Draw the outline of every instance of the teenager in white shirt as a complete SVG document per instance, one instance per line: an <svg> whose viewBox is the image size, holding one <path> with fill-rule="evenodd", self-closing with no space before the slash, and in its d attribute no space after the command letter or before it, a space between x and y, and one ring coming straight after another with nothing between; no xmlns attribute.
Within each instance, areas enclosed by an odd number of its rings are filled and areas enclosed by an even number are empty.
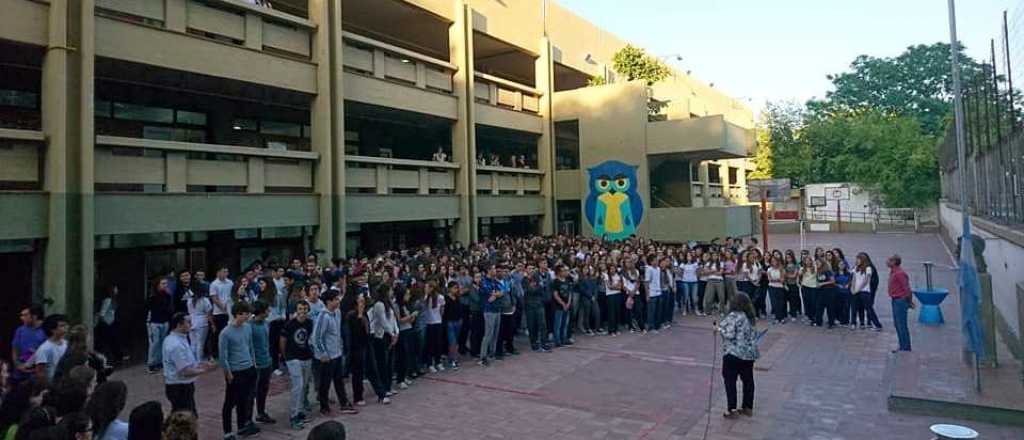
<svg viewBox="0 0 1024 440"><path fill-rule="evenodd" d="M68 330L67 318L59 313L47 317L44 321L42 327L47 339L37 349L27 364L34 366L38 382L46 385L53 379L59 362L67 350L68 346L65 336Z"/></svg>

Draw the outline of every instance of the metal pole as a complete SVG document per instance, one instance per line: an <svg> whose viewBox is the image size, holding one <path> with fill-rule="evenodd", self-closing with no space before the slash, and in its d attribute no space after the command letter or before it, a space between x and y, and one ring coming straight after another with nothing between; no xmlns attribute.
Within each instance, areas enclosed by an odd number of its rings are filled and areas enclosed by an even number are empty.
<svg viewBox="0 0 1024 440"><path fill-rule="evenodd" d="M961 91L961 71L958 57L959 49L959 44L956 32L955 0L948 0L952 69L956 135L958 158L961 168L965 165L964 144L964 119L963 110L960 105L962 100ZM966 223L969 219L964 200L964 191L966 183L964 174L960 172L961 190L960 188L962 224ZM979 392L981 388L979 363L976 355L975 364L976 387Z"/></svg>
<svg viewBox="0 0 1024 440"><path fill-rule="evenodd" d="M768 231L767 200L767 188L762 185L761 192L761 206L762 240L763 254L767 255L768 251Z"/></svg>
<svg viewBox="0 0 1024 440"><path fill-rule="evenodd" d="M1013 99L1012 64L1010 54L1010 50L1008 32L1007 10L1003 10L1003 27L1004 49L1006 60L1006 69L1008 88L1008 99L1010 122L1010 130L1012 134L1016 131L1016 119Z"/></svg>

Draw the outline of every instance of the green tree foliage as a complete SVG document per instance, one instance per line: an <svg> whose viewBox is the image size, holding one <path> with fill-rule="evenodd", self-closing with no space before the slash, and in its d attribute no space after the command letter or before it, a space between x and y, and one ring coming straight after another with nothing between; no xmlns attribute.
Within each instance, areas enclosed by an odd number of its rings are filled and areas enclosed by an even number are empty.
<svg viewBox="0 0 1024 440"><path fill-rule="evenodd" d="M657 59L648 55L643 49L635 47L631 45L627 45L615 53L613 60L613 67L615 71L625 76L628 81L637 80L644 80L649 85L653 84L666 78L671 74L671 70L664 64Z"/></svg>
<svg viewBox="0 0 1024 440"><path fill-rule="evenodd" d="M755 157L757 167L751 178L786 177L791 178L795 187L805 184L809 173L807 168L810 158L810 148L806 145L798 142L797 136L803 122L805 112L803 107L793 102L785 102L773 103L769 102L763 109L758 126L758 151Z"/></svg>
<svg viewBox="0 0 1024 440"><path fill-rule="evenodd" d="M594 76L596 77L592 77L587 80L587 85L590 86L597 86L606 85L607 83L607 79L603 76Z"/></svg>

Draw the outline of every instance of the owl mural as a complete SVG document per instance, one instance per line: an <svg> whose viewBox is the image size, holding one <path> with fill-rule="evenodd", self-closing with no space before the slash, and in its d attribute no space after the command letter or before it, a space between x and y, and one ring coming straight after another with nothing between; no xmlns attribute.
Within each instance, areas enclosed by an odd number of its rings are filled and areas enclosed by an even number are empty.
<svg viewBox="0 0 1024 440"><path fill-rule="evenodd" d="M595 236L614 241L623 240L634 234L643 217L643 203L636 189L638 184L636 171L638 167L617 161L606 161L596 166L588 169L590 190L584 205L585 215L593 228Z"/></svg>

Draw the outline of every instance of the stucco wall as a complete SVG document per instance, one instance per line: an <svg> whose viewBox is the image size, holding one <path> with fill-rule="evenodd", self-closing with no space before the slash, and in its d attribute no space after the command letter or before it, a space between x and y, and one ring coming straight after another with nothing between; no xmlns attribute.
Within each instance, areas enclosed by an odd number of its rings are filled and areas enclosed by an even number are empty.
<svg viewBox="0 0 1024 440"><path fill-rule="evenodd" d="M988 267L988 272L992 275L993 301L996 308L1017 338L1021 339L1021 319L1020 312L1021 306L1018 302L1016 290L1016 284L1024 282L1024 274L1021 270L1024 259L1024 245L1018 244L1002 238L980 227L976 223L972 225L972 233L984 238L986 246L984 257ZM944 202L940 202L940 214L943 230L947 233L949 238L954 242L962 234L961 214L959 210Z"/></svg>

